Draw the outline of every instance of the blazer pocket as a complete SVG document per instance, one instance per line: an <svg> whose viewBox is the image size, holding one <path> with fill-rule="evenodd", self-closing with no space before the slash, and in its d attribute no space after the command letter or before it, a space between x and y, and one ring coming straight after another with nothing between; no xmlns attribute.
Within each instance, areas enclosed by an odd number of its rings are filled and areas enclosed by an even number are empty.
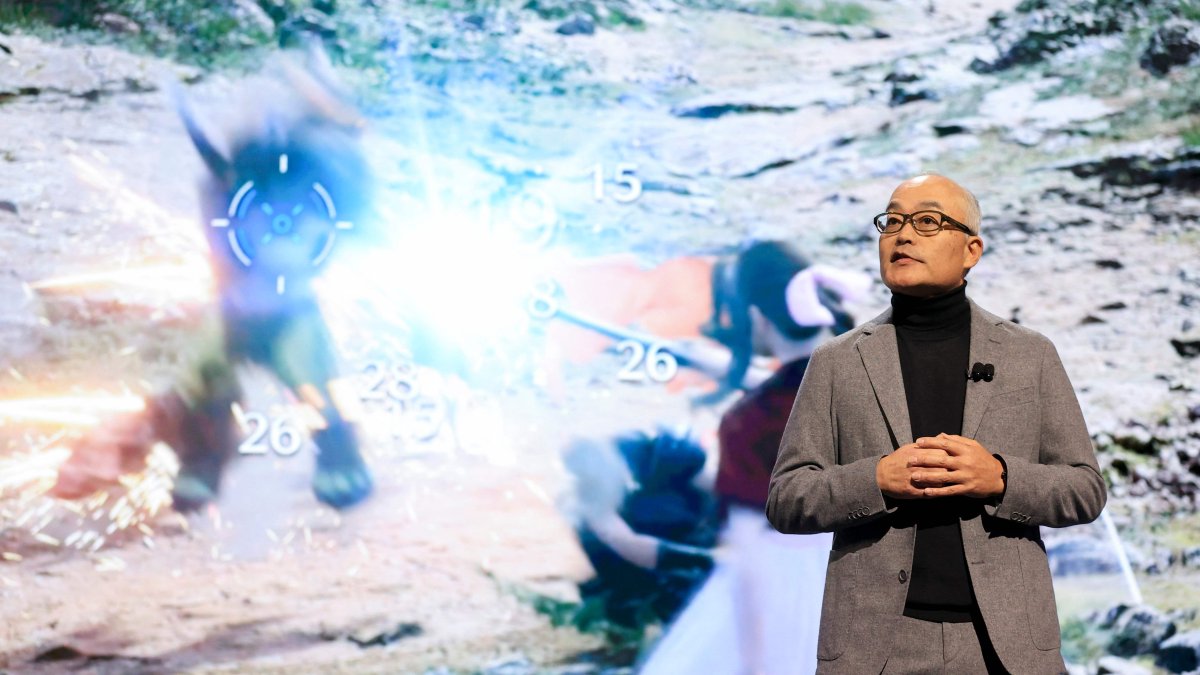
<svg viewBox="0 0 1200 675"><path fill-rule="evenodd" d="M995 395L990 399L986 411L991 413L1029 403L1034 402L1035 398L1034 386L1027 386L1022 388L1003 392Z"/></svg>
<svg viewBox="0 0 1200 675"><path fill-rule="evenodd" d="M1047 557L1040 539L1017 539L1020 563L1025 585L1025 600L1031 638L1035 647L1040 650L1054 650L1061 646L1061 629L1058 621L1056 601Z"/></svg>
<svg viewBox="0 0 1200 675"><path fill-rule="evenodd" d="M835 551L830 552L825 582L816 656L818 660L835 660L842 655L851 636L849 634L855 622L855 558L843 551Z"/></svg>

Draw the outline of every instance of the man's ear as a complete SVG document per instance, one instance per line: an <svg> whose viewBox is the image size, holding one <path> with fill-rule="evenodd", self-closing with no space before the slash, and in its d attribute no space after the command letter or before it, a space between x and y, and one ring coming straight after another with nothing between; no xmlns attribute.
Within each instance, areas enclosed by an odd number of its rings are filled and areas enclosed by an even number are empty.
<svg viewBox="0 0 1200 675"><path fill-rule="evenodd" d="M979 262L982 256L985 246L982 238L977 235L969 235L965 243L964 268L964 275Z"/></svg>

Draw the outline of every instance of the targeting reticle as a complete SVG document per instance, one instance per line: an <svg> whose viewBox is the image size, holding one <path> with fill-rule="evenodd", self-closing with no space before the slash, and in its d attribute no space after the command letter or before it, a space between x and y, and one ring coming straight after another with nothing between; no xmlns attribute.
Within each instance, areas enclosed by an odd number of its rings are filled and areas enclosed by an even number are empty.
<svg viewBox="0 0 1200 675"><path fill-rule="evenodd" d="M259 189L254 180L248 180L241 184L230 201L225 217L211 219L211 227L227 229L227 239L232 253L244 267L250 268L275 247L290 246L292 250L280 252L270 269L276 274L276 289L279 294L285 293L287 272L279 270L289 268L296 272L303 263L315 268L325 261L332 250L338 231L352 229L352 221L338 220L336 207L328 190L318 180L307 185L291 184L271 176L269 191ZM278 164L279 177L288 174L288 154L280 154ZM270 193L270 199L264 197L263 192Z"/></svg>

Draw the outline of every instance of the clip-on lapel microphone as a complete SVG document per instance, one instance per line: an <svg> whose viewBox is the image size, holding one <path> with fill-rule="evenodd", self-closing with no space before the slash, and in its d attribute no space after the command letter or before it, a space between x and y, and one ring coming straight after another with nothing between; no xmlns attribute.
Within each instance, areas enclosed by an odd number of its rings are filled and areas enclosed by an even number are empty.
<svg viewBox="0 0 1200 675"><path fill-rule="evenodd" d="M972 365L971 371L967 374L967 378L975 382L982 380L988 382L992 381L995 371L994 365L977 362Z"/></svg>

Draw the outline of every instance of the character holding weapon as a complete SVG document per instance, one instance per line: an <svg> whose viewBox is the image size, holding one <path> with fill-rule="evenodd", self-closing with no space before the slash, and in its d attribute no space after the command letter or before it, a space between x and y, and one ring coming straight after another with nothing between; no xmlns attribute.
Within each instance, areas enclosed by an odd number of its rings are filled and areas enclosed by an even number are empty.
<svg viewBox="0 0 1200 675"><path fill-rule="evenodd" d="M722 414L717 433L719 450L712 505L694 495L709 491L702 479L705 451L686 434L620 435L610 440L581 439L569 445L563 459L576 480L576 521L581 543L598 573L591 586L607 585L631 596L653 597L652 577L687 569L697 586L675 592L672 605L651 614L674 625L643 659L639 672L788 673L813 661L829 538L825 536L798 537L778 534L766 521L764 511L769 479L784 427L812 351L823 339L849 330L855 323L842 304L863 299L872 282L867 275L811 263L790 244L767 241L748 244L734 256L709 265L712 304L697 337L666 339L588 316L557 301L536 306L541 318L556 319L612 340L611 348L636 342L665 374L676 364L718 381L718 391L699 397L696 404L714 404L738 390L745 392ZM641 495L648 485L693 508L672 510L675 527L655 529L662 517L645 512L668 498ZM695 533L719 530L724 552L710 578L714 543ZM809 570L805 584L795 583L799 571Z"/></svg>

